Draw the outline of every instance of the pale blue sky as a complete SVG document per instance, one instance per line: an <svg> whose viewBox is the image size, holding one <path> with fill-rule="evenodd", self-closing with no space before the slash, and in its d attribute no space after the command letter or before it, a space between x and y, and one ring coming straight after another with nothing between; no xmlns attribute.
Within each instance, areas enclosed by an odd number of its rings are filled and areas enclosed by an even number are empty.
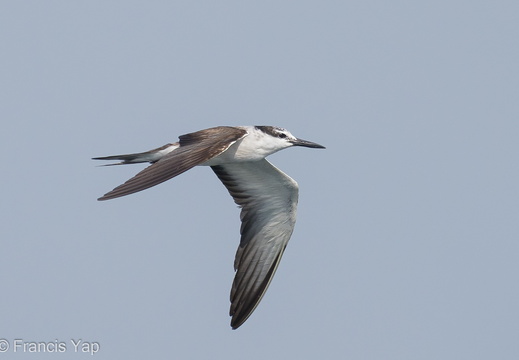
<svg viewBox="0 0 519 360"><path fill-rule="evenodd" d="M519 220L519 104L518 4L513 1L454 1L273 1L251 2L225 1L45 1L3 2L0 6L0 114L2 125L0 148L4 157L2 185L0 340L65 341L69 360L83 355L75 354L70 339L100 342L101 348L95 359L323 359L515 359L519 357ZM165 184L131 196L101 203L95 199L136 173L142 166L101 168L90 157L147 150L176 140L178 135L217 125L274 125L287 128L295 135L327 146L327 150L289 149L268 158L300 183L299 220L273 283L258 309L239 330L230 330L228 313L233 259L239 239L239 211L210 168L197 168ZM15 353L10 348L0 359L55 359L60 355Z"/></svg>

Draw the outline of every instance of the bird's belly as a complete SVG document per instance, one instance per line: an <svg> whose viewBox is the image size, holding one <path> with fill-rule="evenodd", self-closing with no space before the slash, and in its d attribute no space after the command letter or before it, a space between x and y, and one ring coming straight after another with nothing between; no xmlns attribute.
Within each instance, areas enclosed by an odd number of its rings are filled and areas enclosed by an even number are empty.
<svg viewBox="0 0 519 360"><path fill-rule="evenodd" d="M199 165L205 166L209 166L222 165L222 164L239 162L256 161L264 159L268 154L262 152L255 148L251 146L247 146L248 144L243 142L244 139L238 141L230 146L228 149L217 156Z"/></svg>
<svg viewBox="0 0 519 360"><path fill-rule="evenodd" d="M225 164L230 163L244 162L253 161L257 161L265 158L262 156L236 156L236 154L229 154L227 151L201 164L201 166L213 166Z"/></svg>

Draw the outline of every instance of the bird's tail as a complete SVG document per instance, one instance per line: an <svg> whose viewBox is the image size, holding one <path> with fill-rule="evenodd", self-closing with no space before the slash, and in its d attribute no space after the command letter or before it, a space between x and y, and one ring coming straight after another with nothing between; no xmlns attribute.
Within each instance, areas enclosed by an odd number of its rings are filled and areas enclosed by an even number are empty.
<svg viewBox="0 0 519 360"><path fill-rule="evenodd" d="M103 166L108 166L129 164L142 163L147 163L145 162L153 163L161 159L163 156L179 147L179 142L171 144L167 144L161 147L145 152L128 154L107 156L103 157L96 157L91 159L96 160L120 160L120 162L113 163L102 165Z"/></svg>

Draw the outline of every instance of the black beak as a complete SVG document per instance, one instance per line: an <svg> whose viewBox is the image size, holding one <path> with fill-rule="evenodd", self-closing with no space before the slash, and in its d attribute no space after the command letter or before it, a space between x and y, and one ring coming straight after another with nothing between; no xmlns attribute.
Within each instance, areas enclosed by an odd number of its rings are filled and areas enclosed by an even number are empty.
<svg viewBox="0 0 519 360"><path fill-rule="evenodd" d="M295 139L297 140L293 140L292 143L295 146L300 146L312 148L320 148L325 149L325 147L319 144L310 141L299 139Z"/></svg>

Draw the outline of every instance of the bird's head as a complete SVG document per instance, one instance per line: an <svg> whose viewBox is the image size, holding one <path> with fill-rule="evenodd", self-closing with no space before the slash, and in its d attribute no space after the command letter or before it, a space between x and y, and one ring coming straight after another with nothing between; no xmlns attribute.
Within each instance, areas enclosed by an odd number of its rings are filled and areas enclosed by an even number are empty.
<svg viewBox="0 0 519 360"><path fill-rule="evenodd" d="M260 131L264 145L267 147L271 148L272 152L274 152L293 146L300 146L312 148L320 148L324 149L325 147L319 144L309 141L297 138L293 135L287 130L279 127L269 126L255 126L256 129Z"/></svg>

